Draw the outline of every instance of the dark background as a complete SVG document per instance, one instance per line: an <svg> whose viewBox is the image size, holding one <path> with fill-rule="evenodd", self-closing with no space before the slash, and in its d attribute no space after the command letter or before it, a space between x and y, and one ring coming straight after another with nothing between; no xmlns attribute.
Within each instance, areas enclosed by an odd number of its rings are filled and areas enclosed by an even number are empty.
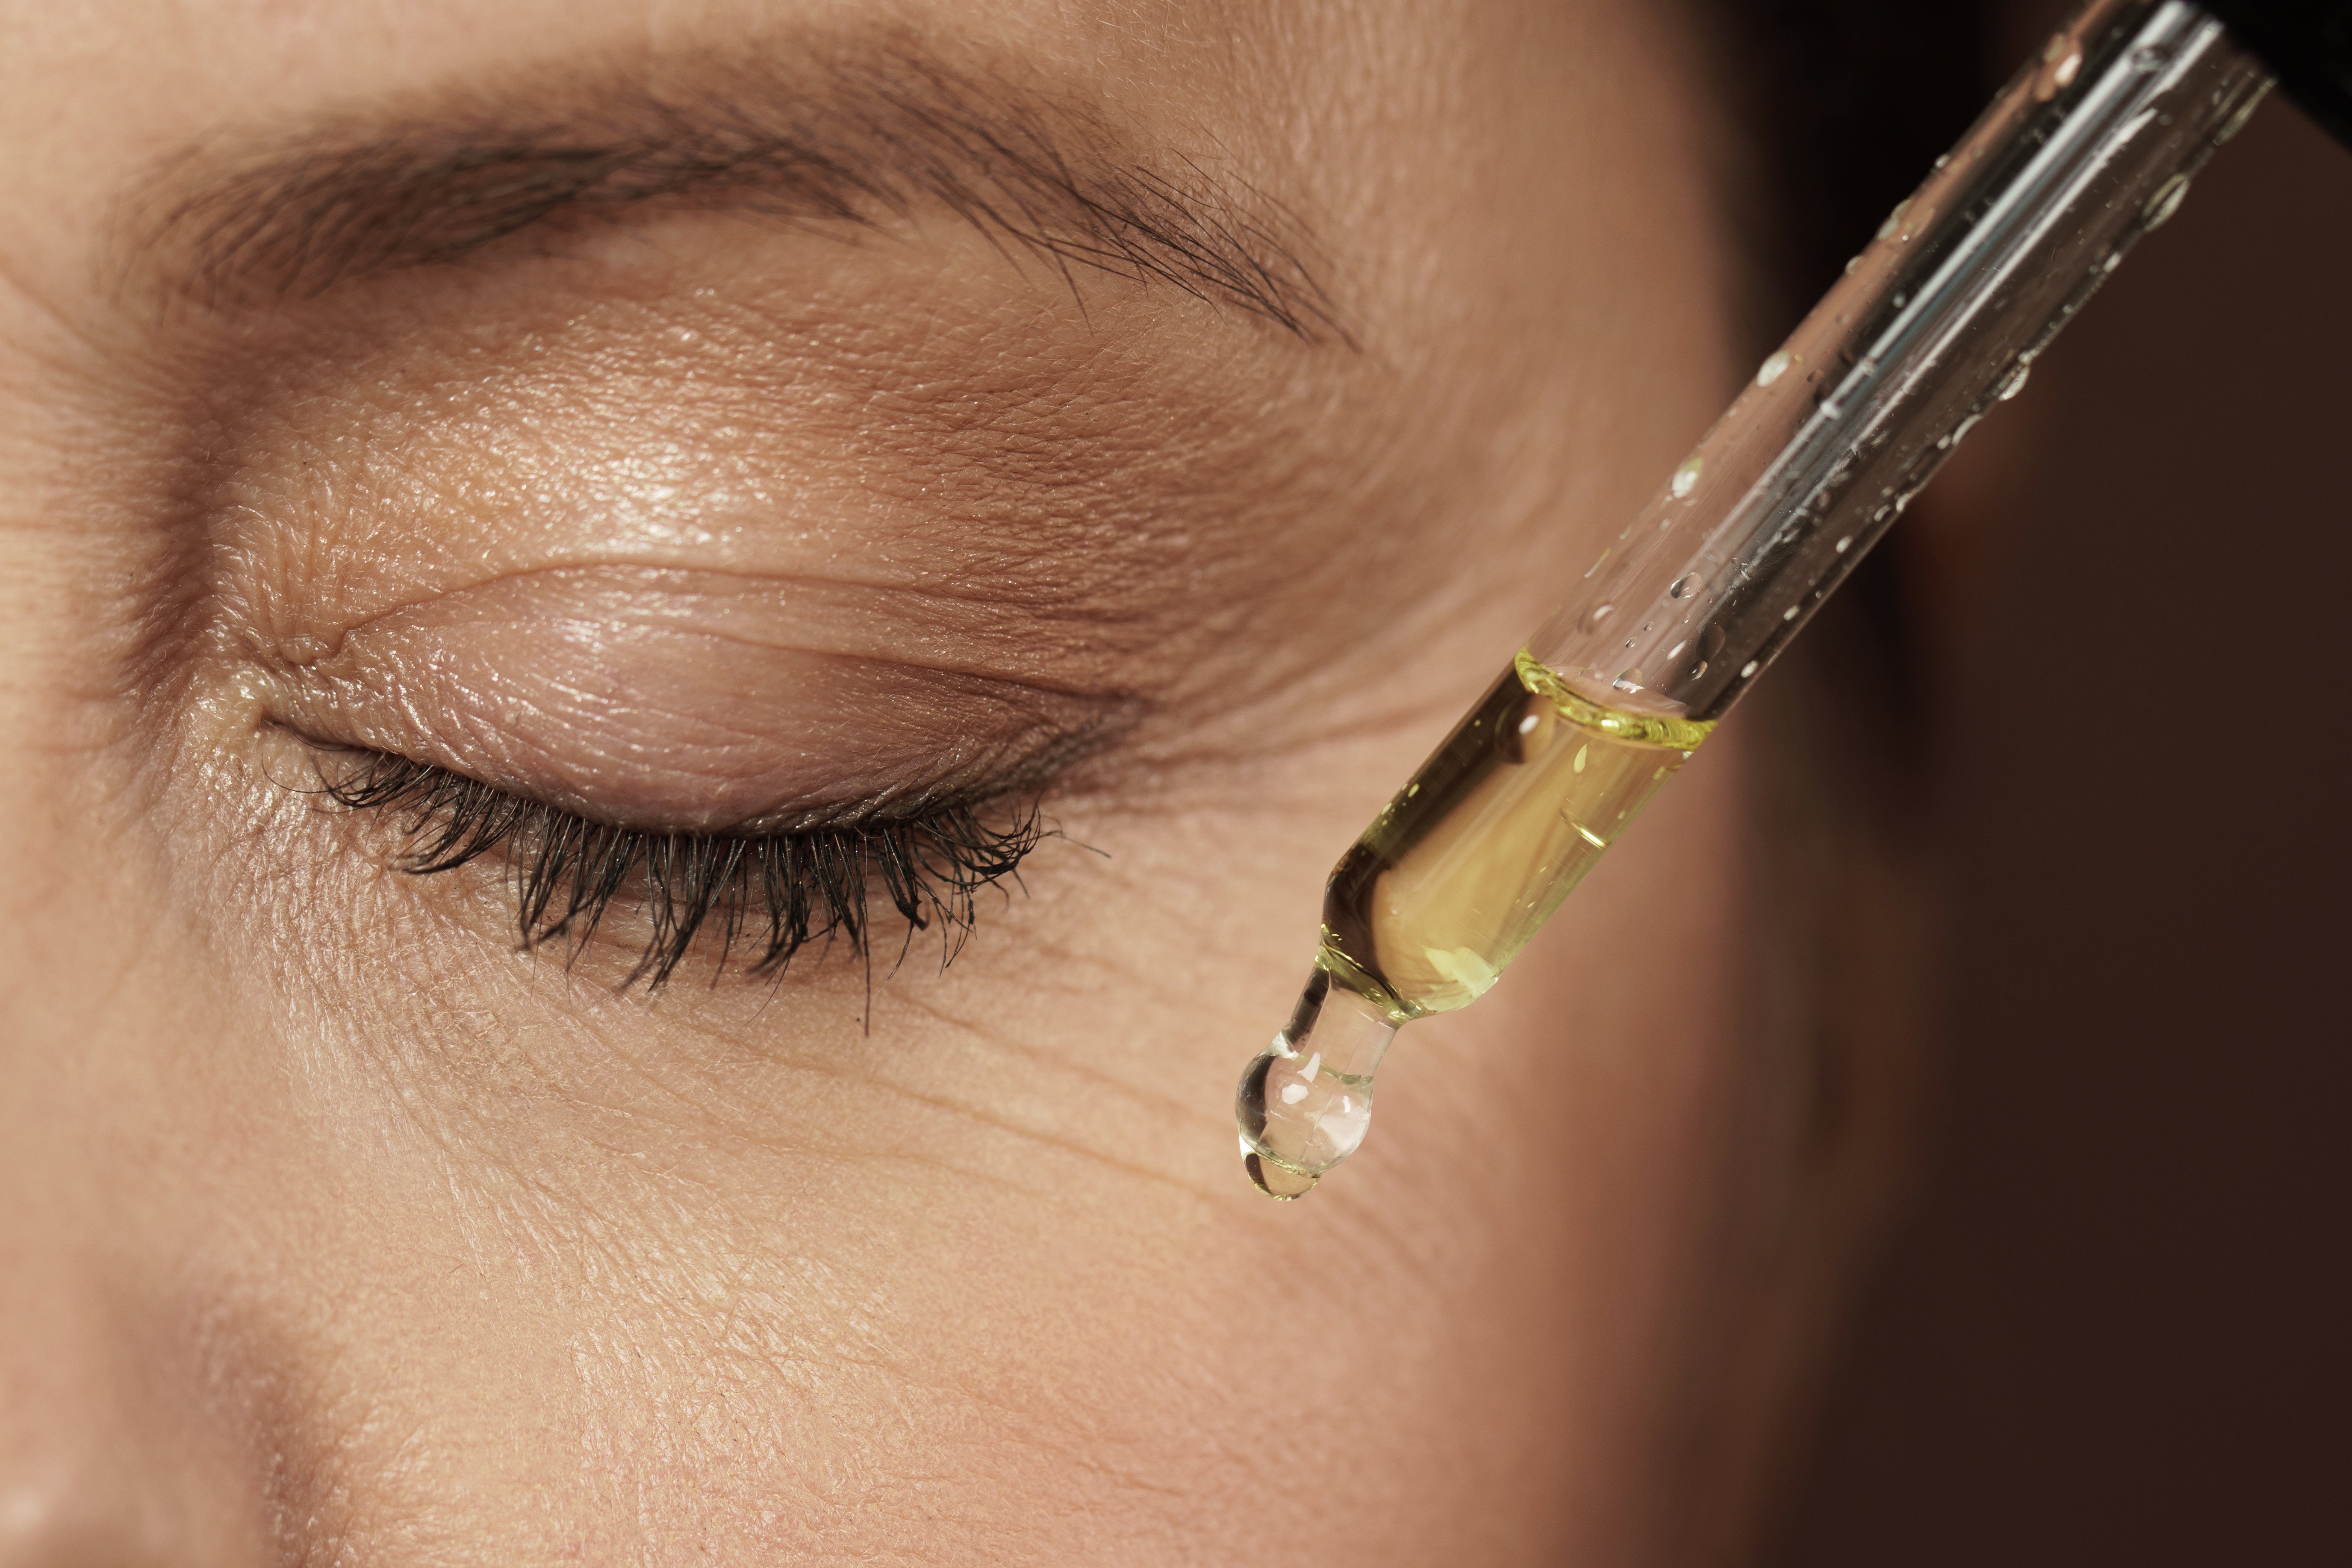
<svg viewBox="0 0 2352 1568"><path fill-rule="evenodd" d="M1864 1277L1759 1560L1767 1568L1936 1568L1942 1564L2352 1564L2352 1030L2343 1019L2344 774L2352 552L2352 157L2275 98L2200 176L2179 217L2141 247L1948 474L1940 534L1902 560L1937 621L1928 746L1936 848L1951 895L1945 1032L1925 1152L1902 1217ZM2034 38L2053 6L2026 5L2004 41Z"/></svg>

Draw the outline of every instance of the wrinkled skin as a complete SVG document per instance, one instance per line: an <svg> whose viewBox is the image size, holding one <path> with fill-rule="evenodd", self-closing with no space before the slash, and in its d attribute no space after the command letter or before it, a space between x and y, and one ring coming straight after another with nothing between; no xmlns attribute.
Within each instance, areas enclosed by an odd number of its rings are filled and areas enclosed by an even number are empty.
<svg viewBox="0 0 2352 1568"><path fill-rule="evenodd" d="M1622 3L1201 4L324 0L16 3L0 16L0 1563L1601 1563L1641 1559L1654 1542L1666 1426L1734 1058L1742 734L1716 741L1485 1003L1404 1035L1365 1152L1305 1203L1274 1205L1241 1178L1231 1086L1303 978L1327 867L1675 460L1738 381L1698 78L1664 9ZM549 118L742 59L892 64L923 47L990 95L1055 107L1208 209L1279 238L1294 324L1162 278L1055 260L919 197L852 225L687 201L508 236L458 259L300 276L284 254L191 275L226 181L477 101ZM405 876L395 821L324 806L318 743L395 751L616 823L714 829L986 784L1038 792L1057 826L943 973L935 932L802 958L772 983L693 959L661 993L628 987L629 913L574 954L521 949L496 868Z"/></svg>

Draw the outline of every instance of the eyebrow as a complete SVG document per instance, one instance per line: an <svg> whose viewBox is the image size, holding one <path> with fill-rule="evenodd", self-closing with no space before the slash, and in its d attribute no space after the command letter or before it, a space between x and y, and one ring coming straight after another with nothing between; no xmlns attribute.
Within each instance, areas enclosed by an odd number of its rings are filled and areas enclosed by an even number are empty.
<svg viewBox="0 0 2352 1568"><path fill-rule="evenodd" d="M344 112L267 135L219 137L171 159L131 202L130 278L211 311L266 300L308 299L365 278L453 264L529 229L611 227L661 208L750 213L822 231L944 212L973 226L1007 255L1025 254L1054 268L1075 294L1079 268L1158 285L1263 320L1302 340L1351 342L1310 263L1321 253L1297 215L1250 184L1164 147L1140 153L1096 101L955 68L907 34L782 49L764 42L732 51L548 72L368 113Z"/></svg>

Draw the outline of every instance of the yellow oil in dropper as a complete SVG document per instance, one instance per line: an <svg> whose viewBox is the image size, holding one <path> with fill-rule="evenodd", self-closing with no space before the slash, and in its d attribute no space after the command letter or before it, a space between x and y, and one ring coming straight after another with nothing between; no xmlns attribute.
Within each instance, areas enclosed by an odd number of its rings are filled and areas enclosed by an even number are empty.
<svg viewBox="0 0 2352 1568"><path fill-rule="evenodd" d="M1360 837L1335 869L1327 892L1318 967L1408 1019L1458 1008L1482 995L1648 800L1706 736L1710 723L1641 715L1593 703L1570 689L1553 672L1525 651Z"/></svg>
<svg viewBox="0 0 2352 1568"><path fill-rule="evenodd" d="M1371 1072L1397 1025L1476 1001L1713 726L1706 722L1640 714L1593 703L1568 688L1554 672L1525 651L1341 858L1327 887L1317 967L1292 1023L1244 1076L1236 1104L1248 1173L1265 1192L1297 1197L1328 1167L1353 1152L1369 1125Z"/></svg>
<svg viewBox="0 0 2352 1568"><path fill-rule="evenodd" d="M2210 16L2176 0L2094 0L2029 65L1862 254L1654 498L1585 574L1591 591L1544 627L1341 859L1328 880L1315 966L1287 1024L1250 1064L1235 1095L1241 1146L1249 1177L1273 1197L1297 1198L1360 1145L1370 1126L1375 1071L1400 1026L1475 1002L1984 414L2022 386L2031 363L2141 236L2172 216L2196 167L2241 127L2269 85L2268 74Z"/></svg>

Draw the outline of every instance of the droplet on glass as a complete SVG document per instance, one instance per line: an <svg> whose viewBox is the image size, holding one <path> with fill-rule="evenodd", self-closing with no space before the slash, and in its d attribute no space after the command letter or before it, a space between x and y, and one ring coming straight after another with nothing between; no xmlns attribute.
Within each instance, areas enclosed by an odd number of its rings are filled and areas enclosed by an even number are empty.
<svg viewBox="0 0 2352 1568"><path fill-rule="evenodd" d="M1671 481L1671 492L1677 500L1688 497L1696 488L1703 467L1703 458L1693 456L1685 460L1675 471Z"/></svg>
<svg viewBox="0 0 2352 1568"><path fill-rule="evenodd" d="M1759 661L1752 659L1741 668L1739 674L1742 679L1752 677L1760 667Z"/></svg>
<svg viewBox="0 0 2352 1568"><path fill-rule="evenodd" d="M2081 47L2062 34L2051 38L2042 54L2042 65L2036 77L2033 91L2036 101L2048 102L2074 82L2080 71L2084 58Z"/></svg>
<svg viewBox="0 0 2352 1568"><path fill-rule="evenodd" d="M1685 574L1675 582L1669 589L1670 597L1678 600L1685 598L1696 592L1703 582L1702 574L1694 572Z"/></svg>
<svg viewBox="0 0 2352 1568"><path fill-rule="evenodd" d="M1853 542L1853 536L1849 535L1839 539L1835 543L1834 548L1837 553L1843 553L1846 552Z"/></svg>
<svg viewBox="0 0 2352 1568"><path fill-rule="evenodd" d="M1912 208L1915 198L1906 198L1895 205L1877 231L1876 238L1882 241L1892 239L1906 240L1933 216L1933 208L1924 205L1915 212Z"/></svg>
<svg viewBox="0 0 2352 1568"><path fill-rule="evenodd" d="M1582 618L1580 629L1588 632L1598 628L1613 613L1613 604L1604 602L1595 605L1587 611Z"/></svg>
<svg viewBox="0 0 2352 1568"><path fill-rule="evenodd" d="M2213 145L2218 147L2229 142L2242 130L2266 96L2268 89L2267 85L2251 93L2247 99L2214 133L2211 140Z"/></svg>
<svg viewBox="0 0 2352 1568"><path fill-rule="evenodd" d="M2143 230L2152 230L2168 220L2179 209L2188 191L2190 177L2184 174L2176 174L2160 186L2143 210Z"/></svg>
<svg viewBox="0 0 2352 1568"><path fill-rule="evenodd" d="M2013 398L2023 389L2029 378L2031 367L2030 363L2021 359L1999 385L1996 395L1997 400L2005 402Z"/></svg>
<svg viewBox="0 0 2352 1568"><path fill-rule="evenodd" d="M1776 352L1765 360L1759 367L1755 377L1755 384L1759 388L1771 386L1798 359L1785 349Z"/></svg>

